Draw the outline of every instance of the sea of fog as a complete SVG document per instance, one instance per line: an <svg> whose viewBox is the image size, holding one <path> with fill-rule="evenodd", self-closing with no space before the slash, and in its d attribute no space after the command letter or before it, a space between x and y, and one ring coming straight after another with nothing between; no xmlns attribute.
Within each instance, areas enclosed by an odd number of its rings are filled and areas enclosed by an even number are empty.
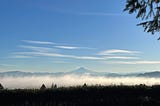
<svg viewBox="0 0 160 106"><path fill-rule="evenodd" d="M57 84L58 87L65 86L74 86L83 85L85 82L88 85L94 85L98 84L105 85L121 85L119 84L128 85L134 85L145 84L150 86L151 85L160 84L160 78L153 78L135 77L102 77L83 75L85 76L69 75L66 75L62 76L56 76L58 77L50 76L40 76L22 77L0 77L0 82L4 87L5 88L11 89L26 88L40 88L41 85L44 84L49 88L53 82L53 84Z"/></svg>

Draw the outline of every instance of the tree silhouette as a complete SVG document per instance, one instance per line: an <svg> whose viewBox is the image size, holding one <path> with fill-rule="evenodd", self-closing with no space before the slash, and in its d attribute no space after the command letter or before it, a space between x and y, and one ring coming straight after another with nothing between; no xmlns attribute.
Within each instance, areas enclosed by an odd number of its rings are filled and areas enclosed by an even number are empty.
<svg viewBox="0 0 160 106"><path fill-rule="evenodd" d="M136 16L136 18L140 18L142 20L146 20L136 25L139 25L143 27L144 27L144 31L145 31L149 33L154 34L155 32L159 32L160 30L160 0L126 0L126 5L124 11L128 11L130 13L128 14L137 13ZM160 40L160 37L157 39Z"/></svg>
<svg viewBox="0 0 160 106"><path fill-rule="evenodd" d="M133 85L129 86L125 85L112 86L90 86L86 84L83 84L88 86L85 89L83 86L79 87L70 87L64 88L66 87L60 87L56 90L46 89L48 90L28 89L22 89L4 90L0 90L0 106L160 106L160 96L158 95L160 91L160 85L147 86L143 84L137 85ZM44 83L43 86L45 86Z"/></svg>
<svg viewBox="0 0 160 106"><path fill-rule="evenodd" d="M57 85L52 83L51 88L52 89L56 89L57 87Z"/></svg>
<svg viewBox="0 0 160 106"><path fill-rule="evenodd" d="M43 83L42 86L41 85L40 90L45 90L46 88L46 87Z"/></svg>
<svg viewBox="0 0 160 106"><path fill-rule="evenodd" d="M87 87L87 84L85 83L84 82L83 87Z"/></svg>
<svg viewBox="0 0 160 106"><path fill-rule="evenodd" d="M4 88L0 82L0 90L4 89Z"/></svg>

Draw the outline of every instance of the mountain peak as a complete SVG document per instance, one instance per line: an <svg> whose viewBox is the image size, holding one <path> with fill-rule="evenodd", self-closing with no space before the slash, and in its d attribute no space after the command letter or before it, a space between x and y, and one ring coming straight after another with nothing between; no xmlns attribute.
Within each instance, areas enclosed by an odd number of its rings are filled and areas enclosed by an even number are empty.
<svg viewBox="0 0 160 106"><path fill-rule="evenodd" d="M80 67L76 70L87 70L87 69L83 67Z"/></svg>
<svg viewBox="0 0 160 106"><path fill-rule="evenodd" d="M87 69L83 67L81 67L77 69L71 72L71 73L80 74L88 73L92 73L92 71Z"/></svg>

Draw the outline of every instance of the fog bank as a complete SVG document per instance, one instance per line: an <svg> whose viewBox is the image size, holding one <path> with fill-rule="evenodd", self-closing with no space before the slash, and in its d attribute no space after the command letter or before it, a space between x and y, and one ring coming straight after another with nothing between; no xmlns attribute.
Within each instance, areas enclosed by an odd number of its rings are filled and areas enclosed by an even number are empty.
<svg viewBox="0 0 160 106"><path fill-rule="evenodd" d="M63 86L72 86L83 85L85 82L88 85L94 85L98 84L105 85L114 85L112 84L121 85L119 84L130 85L142 84L151 85L160 84L160 78L153 78L135 77L98 77L83 75L85 76L70 75L66 75L64 76L56 76L58 77L50 76L41 76L23 77L0 77L0 82L4 87L5 88L13 89L14 88L40 88L41 85L44 84L49 88L50 87L52 83L57 84L58 87Z"/></svg>

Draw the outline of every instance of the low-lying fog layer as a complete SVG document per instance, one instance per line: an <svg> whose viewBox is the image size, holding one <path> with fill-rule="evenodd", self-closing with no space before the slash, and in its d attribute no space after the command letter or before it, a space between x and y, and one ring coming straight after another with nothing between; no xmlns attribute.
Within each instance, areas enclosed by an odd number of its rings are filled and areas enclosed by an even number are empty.
<svg viewBox="0 0 160 106"><path fill-rule="evenodd" d="M50 87L52 83L57 84L58 87L63 86L72 86L83 85L85 82L88 85L94 85L98 84L105 85L114 85L112 84L121 85L119 84L130 85L142 84L151 85L160 84L160 78L155 78L133 77L103 77L85 76L67 75L63 76L59 76L57 77L49 76L45 76L21 77L0 77L0 82L4 87L5 88L13 89L14 88L40 88L41 85L44 84L49 88Z"/></svg>

